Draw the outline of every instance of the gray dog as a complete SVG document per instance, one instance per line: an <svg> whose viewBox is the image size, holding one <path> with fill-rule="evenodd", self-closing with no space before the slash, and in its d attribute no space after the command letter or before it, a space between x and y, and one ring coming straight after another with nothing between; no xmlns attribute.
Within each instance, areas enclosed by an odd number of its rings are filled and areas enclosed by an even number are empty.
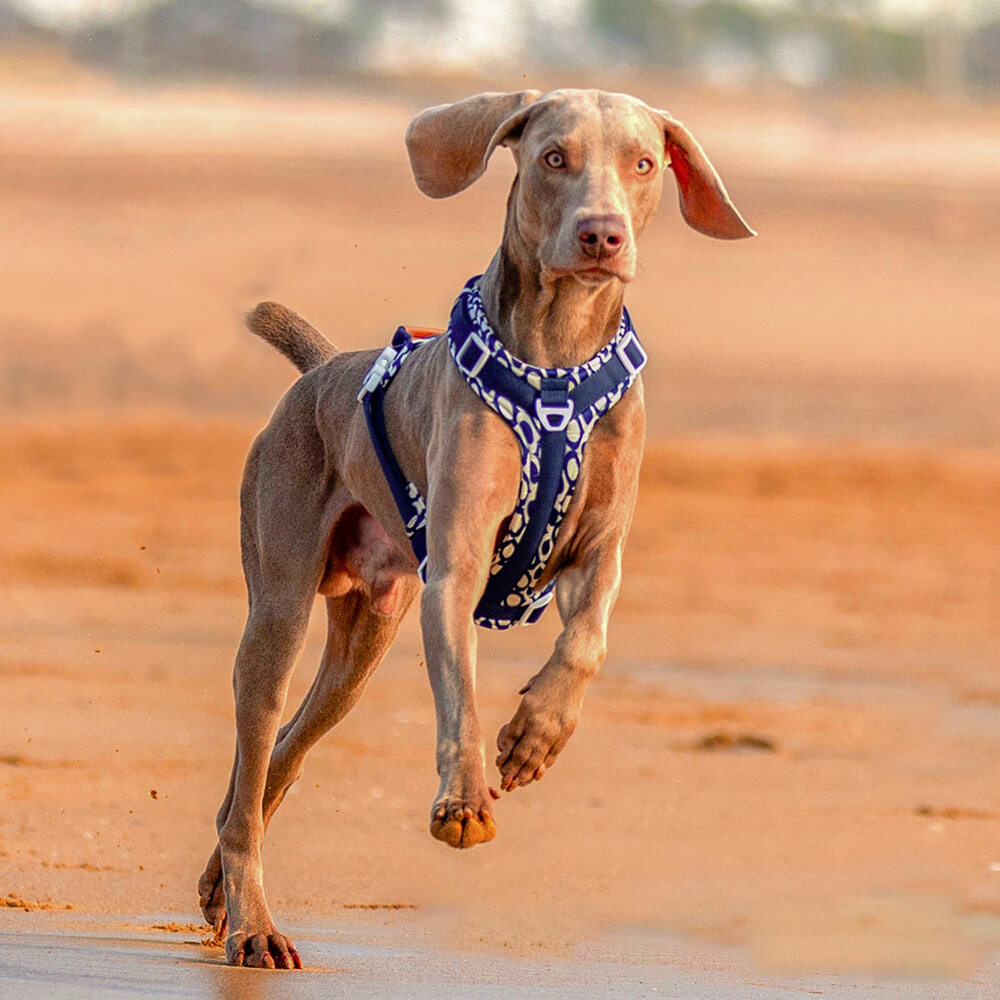
<svg viewBox="0 0 1000 1000"><path fill-rule="evenodd" d="M636 240L657 209L666 168L674 171L685 221L706 235L729 240L752 235L694 137L676 120L627 95L568 90L479 95L419 114L408 129L407 146L417 185L432 198L452 196L479 178L496 146L509 147L517 164L501 246L482 276L462 290L446 334L420 342L401 332L386 351L342 354L299 316L273 303L260 304L248 320L252 330L286 354L302 372L249 452L241 492L241 541L251 608L234 669L238 745L229 788L217 818L218 844L199 883L201 907L233 965L301 968L293 943L276 929L264 896L261 851L265 828L317 740L355 705L418 592L425 653L436 706L438 793L431 809L431 835L454 847L470 847L494 838L493 791L486 782L484 748L475 699L476 623L500 628L536 620L554 593L563 628L549 659L523 689L520 705L497 739L501 788L509 791L543 777L574 732L587 686L604 659L608 618L618 593L622 552L634 509L645 425L640 369L646 358L623 307L624 286L636 275ZM297 713L279 729L291 673L316 593L325 595L329 634L319 671Z"/></svg>

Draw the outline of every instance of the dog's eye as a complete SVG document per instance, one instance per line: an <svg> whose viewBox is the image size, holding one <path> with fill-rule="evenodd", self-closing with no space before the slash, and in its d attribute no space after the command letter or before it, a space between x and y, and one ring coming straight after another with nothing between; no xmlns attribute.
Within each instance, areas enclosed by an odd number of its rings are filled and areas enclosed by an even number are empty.
<svg viewBox="0 0 1000 1000"><path fill-rule="evenodd" d="M637 163L635 169L638 174L642 175L650 173L653 169L654 165L652 159L643 156Z"/></svg>
<svg viewBox="0 0 1000 1000"><path fill-rule="evenodd" d="M562 169L565 165L565 158L558 150L552 150L543 155L543 159L546 165L553 169Z"/></svg>

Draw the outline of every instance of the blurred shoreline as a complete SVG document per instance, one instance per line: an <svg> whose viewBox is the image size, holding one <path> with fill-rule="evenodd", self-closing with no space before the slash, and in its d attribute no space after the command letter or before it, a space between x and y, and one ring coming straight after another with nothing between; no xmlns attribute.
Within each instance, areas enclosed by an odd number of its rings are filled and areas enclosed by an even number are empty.
<svg viewBox="0 0 1000 1000"><path fill-rule="evenodd" d="M443 101L483 89L516 88L516 80L466 77L393 92L390 85L374 87L279 89L240 84L158 82L129 86L98 76L40 86L30 80L4 79L0 73L0 131L3 155L49 157L203 155L391 159L411 116L435 100L434 89ZM738 163L738 169L748 176L942 187L993 187L1000 178L1000 97L991 102L931 99L915 90L808 93L767 85L731 89L698 87L678 78L648 74L627 75L612 85L643 96L652 106L662 103L699 129L704 141ZM540 88L595 85L570 72L560 77L550 70L535 74L527 84Z"/></svg>
<svg viewBox="0 0 1000 1000"><path fill-rule="evenodd" d="M400 322L440 324L461 281L484 266L496 248L511 165L502 150L481 182L458 198L433 203L416 193L401 143L413 102L359 94L266 94L209 87L134 89L88 80L45 92L0 83L0 223L12 237L0 252L0 263L15 294L0 304L0 409L10 414L125 412L134 407L266 417L293 375L284 362L243 331L239 316L261 298L277 298L306 315L343 349L377 348ZM640 249L641 273L627 297L652 351L650 426L654 436L769 436L994 447L1000 439L1000 410L992 401L1000 367L994 289L1000 241L1000 140L995 108L949 117L936 107L889 95L817 104L681 88L667 103L699 136L760 238L734 248L702 239L679 224L670 189Z"/></svg>

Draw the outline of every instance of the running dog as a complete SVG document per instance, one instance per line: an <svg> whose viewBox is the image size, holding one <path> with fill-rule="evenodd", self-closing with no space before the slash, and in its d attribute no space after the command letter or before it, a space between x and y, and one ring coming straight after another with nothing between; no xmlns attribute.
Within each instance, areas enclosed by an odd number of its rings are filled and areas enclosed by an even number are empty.
<svg viewBox="0 0 1000 1000"><path fill-rule="evenodd" d="M507 146L517 163L501 245L483 273L461 290L446 333L423 339L401 329L386 350L342 354L298 315L274 303L260 304L247 321L251 329L289 357L302 373L250 450L241 489L241 554L251 605L234 672L238 745L229 788L217 817L218 844L199 883L201 907L233 965L301 968L295 946L274 924L264 895L261 850L266 824L301 771L307 751L355 705L418 592L425 653L436 706L438 794L431 808L430 833L453 847L468 848L495 837L493 802L475 701L476 624L499 628L535 621L554 594L563 628L547 661L522 690L521 704L497 738L500 785L507 792L543 777L577 726L585 691L605 657L607 622L619 588L622 552L634 509L645 425L640 372L646 357L623 304L624 288L636 276L636 241L657 209L666 172L672 169L686 222L704 234L725 240L752 236L698 142L680 122L630 96L593 91L486 93L420 113L407 130L407 147L417 186L433 199L455 195L478 179L497 146ZM319 672L296 714L279 729L289 681L317 592L327 601L328 635Z"/></svg>

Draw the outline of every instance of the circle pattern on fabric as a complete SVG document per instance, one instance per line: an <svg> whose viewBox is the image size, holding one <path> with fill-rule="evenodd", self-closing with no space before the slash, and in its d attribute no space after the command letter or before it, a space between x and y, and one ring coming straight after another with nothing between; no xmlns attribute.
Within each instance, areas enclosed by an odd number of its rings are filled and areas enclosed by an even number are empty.
<svg viewBox="0 0 1000 1000"><path fill-rule="evenodd" d="M558 491L550 511L534 511L541 475L541 452L544 436L550 432L543 426L537 415L485 385L477 375L471 376L458 365L473 392L509 425L520 447L522 459L517 503L503 538L498 542L491 561L490 576L496 576L517 550L533 516L547 518L544 530L526 569L511 592L502 597L501 604L521 613L508 617L476 613L475 622L482 626L495 629L511 628L534 610L537 617L556 584L553 578L539 591L538 584L556 545L558 534L581 472L584 447L599 418L618 402L635 380L638 368L584 410L576 411L565 428L565 443ZM540 391L543 379L565 379L571 391L608 363L633 330L624 310L616 337L585 364L572 368L543 369L510 355L488 324L478 289L478 279L471 280L461 292L457 306L494 361L530 385L535 392ZM412 481L405 490L411 507L404 519L407 536L412 539L426 529L426 500ZM382 375L381 388L386 387L419 343L408 338L398 345L397 352ZM455 344L449 337L449 349L457 365Z"/></svg>

